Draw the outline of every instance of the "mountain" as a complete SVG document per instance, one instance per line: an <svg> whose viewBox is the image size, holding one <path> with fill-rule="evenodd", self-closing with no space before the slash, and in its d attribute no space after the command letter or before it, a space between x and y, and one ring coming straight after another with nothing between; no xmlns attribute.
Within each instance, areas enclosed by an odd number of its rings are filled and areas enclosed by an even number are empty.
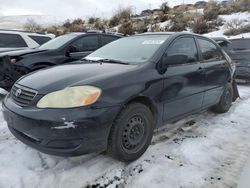
<svg viewBox="0 0 250 188"><path fill-rule="evenodd" d="M56 17L48 15L16 15L14 16L0 16L0 29L23 29L23 25L29 21L29 20L33 20L40 25L45 26L46 26L57 23L59 21L55 19L57 18Z"/></svg>

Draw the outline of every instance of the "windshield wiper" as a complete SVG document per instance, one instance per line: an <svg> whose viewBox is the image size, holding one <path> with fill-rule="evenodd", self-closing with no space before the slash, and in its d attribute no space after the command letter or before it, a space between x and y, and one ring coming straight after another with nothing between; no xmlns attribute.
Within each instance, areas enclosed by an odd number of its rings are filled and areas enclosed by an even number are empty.
<svg viewBox="0 0 250 188"><path fill-rule="evenodd" d="M106 63L113 63L120 64L129 65L129 63L118 60L110 59L103 59L93 60L85 58L81 59L83 61L95 62Z"/></svg>
<svg viewBox="0 0 250 188"><path fill-rule="evenodd" d="M98 60L98 62L111 63L115 63L120 64L129 65L129 63L118 60L110 59L102 59Z"/></svg>
<svg viewBox="0 0 250 188"><path fill-rule="evenodd" d="M98 60L93 60L85 58L81 58L83 59L80 59L80 61L84 61L93 62L98 62Z"/></svg>

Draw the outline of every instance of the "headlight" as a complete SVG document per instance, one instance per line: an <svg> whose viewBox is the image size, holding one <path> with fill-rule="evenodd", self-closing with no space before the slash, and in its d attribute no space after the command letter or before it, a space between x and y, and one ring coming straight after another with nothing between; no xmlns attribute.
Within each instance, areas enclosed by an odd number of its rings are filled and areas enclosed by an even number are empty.
<svg viewBox="0 0 250 188"><path fill-rule="evenodd" d="M9 60L12 62L10 63L15 64L17 61L17 59L13 58Z"/></svg>
<svg viewBox="0 0 250 188"><path fill-rule="evenodd" d="M101 89L91 86L76 86L72 87L69 87L62 90L57 91L50 93L46 95L41 99L39 101L37 104L38 109L39 108L70 108L84 106L92 104L96 102L100 96L101 94Z"/></svg>

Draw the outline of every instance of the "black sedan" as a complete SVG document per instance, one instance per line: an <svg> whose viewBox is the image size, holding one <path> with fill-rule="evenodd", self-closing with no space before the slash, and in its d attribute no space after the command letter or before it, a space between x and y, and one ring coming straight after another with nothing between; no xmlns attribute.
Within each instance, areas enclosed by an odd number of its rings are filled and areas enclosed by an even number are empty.
<svg viewBox="0 0 250 188"><path fill-rule="evenodd" d="M0 53L0 86L6 90L10 90L14 83L22 76L31 72L45 68L53 66L58 65L69 63L80 59L88 55L99 48L109 43L122 37L122 34L116 34L105 32L105 33L97 31L91 31L83 33L80 32L70 33L60 36L44 44L37 48L33 49L12 51L3 53Z"/></svg>
<svg viewBox="0 0 250 188"><path fill-rule="evenodd" d="M150 144L153 134L153 130L191 114L201 111L210 107L216 112L223 113L228 111L232 103L237 97L237 87L234 81L235 66L228 57L215 42L205 37L188 33L148 33L124 38L111 43L92 53L83 60L71 65L64 65L39 71L22 78L17 81L11 91L6 97L3 103L3 112L10 131L24 143L45 153L66 156L78 155L105 150L114 157L124 161L131 161L136 159L144 153Z"/></svg>

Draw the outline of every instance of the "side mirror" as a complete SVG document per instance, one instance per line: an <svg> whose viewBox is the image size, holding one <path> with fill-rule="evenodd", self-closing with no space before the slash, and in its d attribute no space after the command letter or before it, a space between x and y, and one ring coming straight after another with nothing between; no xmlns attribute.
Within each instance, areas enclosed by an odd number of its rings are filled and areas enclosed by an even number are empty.
<svg viewBox="0 0 250 188"><path fill-rule="evenodd" d="M72 45L71 45L67 47L65 51L65 55L66 57L70 57L70 53L78 52L80 50L76 49L78 48Z"/></svg>
<svg viewBox="0 0 250 188"><path fill-rule="evenodd" d="M163 58L163 67L167 67L167 65L173 65L184 64L188 62L188 56L184 55L174 55L168 56L166 53Z"/></svg>

